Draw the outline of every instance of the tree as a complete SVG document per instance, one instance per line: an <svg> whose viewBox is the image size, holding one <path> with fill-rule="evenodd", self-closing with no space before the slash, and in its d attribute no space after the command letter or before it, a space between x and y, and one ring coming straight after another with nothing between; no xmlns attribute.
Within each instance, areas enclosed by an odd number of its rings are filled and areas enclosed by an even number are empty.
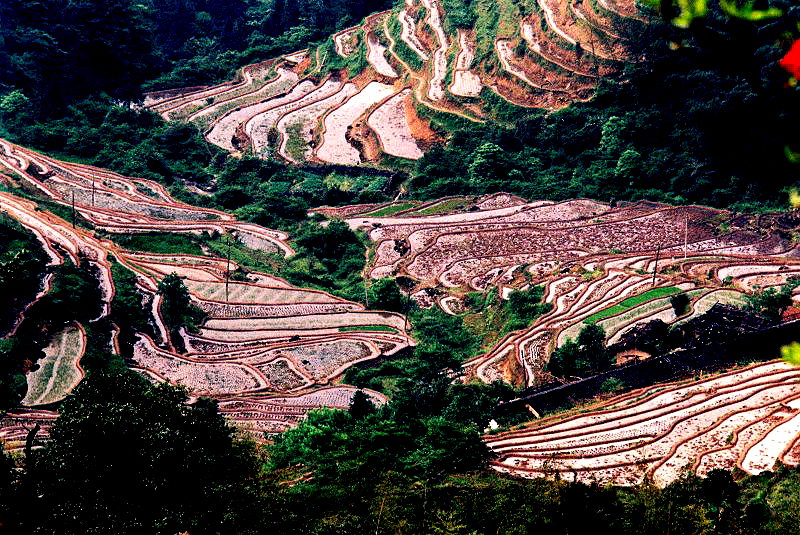
<svg viewBox="0 0 800 535"><path fill-rule="evenodd" d="M551 304L542 302L544 291L544 287L540 285L530 288L526 291L514 291L509 294L507 300L503 302L503 307L508 313L508 322L506 328L507 331L511 331L525 328L538 317L552 308Z"/></svg>
<svg viewBox="0 0 800 535"><path fill-rule="evenodd" d="M19 360L20 349L18 347L19 343L17 338L0 339L0 411L18 406L20 402L25 396L27 389L27 383L25 375L22 370ZM31 351L25 351L25 355L34 362L39 356L43 356L43 352L34 353Z"/></svg>
<svg viewBox="0 0 800 535"><path fill-rule="evenodd" d="M351 417L357 420L361 420L367 416L374 413L376 409L370 398L363 390L359 389L354 394L351 400L349 408L349 413Z"/></svg>
<svg viewBox="0 0 800 535"><path fill-rule="evenodd" d="M676 316L680 316L686 313L690 302L689 296L683 292L670 297L670 303L674 311Z"/></svg>
<svg viewBox="0 0 800 535"><path fill-rule="evenodd" d="M494 143L484 143L475 150L468 168L469 177L473 185L480 185L490 183L495 183L504 179L511 168L511 162L507 154L501 147Z"/></svg>
<svg viewBox="0 0 800 535"><path fill-rule="evenodd" d="M369 288L370 298L369 302L370 308L378 310L385 310L397 312L405 312L408 306L408 298L402 294L398 285L394 279L386 278L372 280Z"/></svg>
<svg viewBox="0 0 800 535"><path fill-rule="evenodd" d="M202 399L190 405L185 391L166 384L154 385L137 373L126 370L114 372L96 372L87 377L61 406L60 414L51 431L51 439L43 451L36 453L30 468L40 499L37 505L37 520L42 530L68 534L131 533L234 533L245 509L252 504L257 465L252 445L234 440L234 430L226 424L214 401Z"/></svg>
<svg viewBox="0 0 800 535"><path fill-rule="evenodd" d="M614 363L614 357L605 345L605 332L602 327L594 323L588 323L580 332L577 340L569 340L554 351L548 364L548 370L556 376L585 376L595 374L609 369Z"/></svg>
<svg viewBox="0 0 800 535"><path fill-rule="evenodd" d="M161 312L165 323L172 333L176 332L180 327L184 327L195 333L198 326L205 318L205 313L198 307L192 303L188 290L180 277L175 273L171 273L159 281L157 292L162 297Z"/></svg>
<svg viewBox="0 0 800 535"><path fill-rule="evenodd" d="M794 289L800 286L800 277L791 277L787 283L779 289L772 287L754 292L752 295L746 296L745 310L755 313L775 323L780 322L783 314L788 307L792 305L792 294Z"/></svg>

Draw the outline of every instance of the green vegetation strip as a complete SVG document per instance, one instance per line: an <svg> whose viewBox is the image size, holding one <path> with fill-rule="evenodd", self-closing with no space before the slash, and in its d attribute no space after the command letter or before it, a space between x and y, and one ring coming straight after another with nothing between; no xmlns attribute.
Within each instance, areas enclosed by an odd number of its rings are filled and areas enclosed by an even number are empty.
<svg viewBox="0 0 800 535"><path fill-rule="evenodd" d="M115 243L124 248L129 250L161 254L187 254L200 256L204 255L200 239L192 235L181 234L162 232L149 232L138 234L114 234L109 236Z"/></svg>
<svg viewBox="0 0 800 535"><path fill-rule="evenodd" d="M619 303L608 308L602 310L592 315L584 320L587 324L622 313L629 309L652 299L673 295L683 291L677 287L659 287L626 299Z"/></svg>
<svg viewBox="0 0 800 535"><path fill-rule="evenodd" d="M399 331L393 327L386 325L379 325L358 325L338 327L340 332L359 331L384 332L391 332L395 333Z"/></svg>
<svg viewBox="0 0 800 535"><path fill-rule="evenodd" d="M433 204L421 209L414 211L408 215L420 216L429 215L436 215L460 210L466 208L469 204L471 200L464 198L457 198L453 199L450 199Z"/></svg>
<svg viewBox="0 0 800 535"><path fill-rule="evenodd" d="M417 203L409 202L403 202L401 203L393 204L382 207L375 210L361 215L368 216L376 216L374 217L392 215L402 211L407 210L414 207Z"/></svg>

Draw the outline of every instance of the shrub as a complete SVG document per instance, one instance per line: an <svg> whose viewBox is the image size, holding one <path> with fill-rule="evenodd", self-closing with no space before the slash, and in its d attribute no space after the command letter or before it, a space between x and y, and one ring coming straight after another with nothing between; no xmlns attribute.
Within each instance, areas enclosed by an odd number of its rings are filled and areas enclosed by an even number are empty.
<svg viewBox="0 0 800 535"><path fill-rule="evenodd" d="M603 382L600 387L600 392L605 393L613 393L622 390L625 386L624 382L620 379L615 377L610 377Z"/></svg>
<svg viewBox="0 0 800 535"><path fill-rule="evenodd" d="M690 300L686 293L681 293L675 295L670 298L670 303L674 311L676 316L681 316L687 312Z"/></svg>

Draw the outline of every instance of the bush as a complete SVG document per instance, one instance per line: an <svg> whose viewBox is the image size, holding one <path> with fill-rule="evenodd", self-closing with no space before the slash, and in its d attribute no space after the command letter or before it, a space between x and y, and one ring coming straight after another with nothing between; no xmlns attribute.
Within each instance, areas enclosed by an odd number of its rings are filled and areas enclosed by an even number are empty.
<svg viewBox="0 0 800 535"><path fill-rule="evenodd" d="M157 292L162 298L160 309L165 324L174 338L181 327L185 328L191 332L197 332L199 324L204 321L206 314L198 307L192 303L188 290L180 277L176 273L172 273L159 280Z"/></svg>
<svg viewBox="0 0 800 535"><path fill-rule="evenodd" d="M792 305L792 294L794 289L800 286L800 277L791 277L787 283L779 289L773 287L758 291L750 295L746 296L745 310L755 313L771 321L776 323L780 322L783 314L788 307Z"/></svg>
<svg viewBox="0 0 800 535"><path fill-rule="evenodd" d="M614 393L619 391L625 388L625 384L621 379L614 377L610 377L603 382L600 387L600 392L605 393Z"/></svg>
<svg viewBox="0 0 800 535"><path fill-rule="evenodd" d="M676 316L681 316L687 312L689 305L690 301L689 296L685 293L681 293L675 295L670 298L670 303L674 311Z"/></svg>

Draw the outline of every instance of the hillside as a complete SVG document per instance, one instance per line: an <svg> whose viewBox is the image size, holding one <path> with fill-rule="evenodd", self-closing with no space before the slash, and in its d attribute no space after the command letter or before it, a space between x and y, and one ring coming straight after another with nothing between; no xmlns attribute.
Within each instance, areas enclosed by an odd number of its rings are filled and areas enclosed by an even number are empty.
<svg viewBox="0 0 800 535"><path fill-rule="evenodd" d="M450 315L480 315L471 292L488 293L506 300L512 294L543 286L543 301L553 306L528 328L503 335L482 353L464 364L465 372L487 382L500 379L525 387L542 382L551 351L577 336L588 322L603 327L607 343L613 344L631 327L658 319L670 324L682 323L709 310L716 303L743 303L745 294L784 284L800 272L797 245L783 237L796 227L795 219L781 214L753 216L694 206L671 206L642 202L613 206L588 200L528 202L521 198L502 193L480 198L450 198L424 203L400 203L317 209L328 216L344 218L351 227L367 231L376 248L374 258L368 269L370 278L402 277L412 298L424 306L436 305ZM670 296L683 292L688 298L686 310L677 315L670 302Z"/></svg>
<svg viewBox="0 0 800 535"><path fill-rule="evenodd" d="M6 0L0 7L0 526L14 533L214 535L488 534L775 535L800 532L800 79L800 7L790 0Z"/></svg>
<svg viewBox="0 0 800 535"><path fill-rule="evenodd" d="M646 14L632 1L618 2L539 1L528 5L509 2L467 4L410 1L390 11L370 15L359 25L338 32L318 46L242 68L235 80L214 86L159 91L145 94L144 107L160 114L165 120L187 122L198 127L209 142L235 154L249 151L262 158L278 157L290 163L318 163L344 165L381 162L384 155L414 161L442 137L441 127L497 120L497 112L510 106L548 111L591 99L601 79L621 79L625 63L642 60L640 40L646 31Z"/></svg>
<svg viewBox="0 0 800 535"><path fill-rule="evenodd" d="M242 271L235 261L210 255L159 254L127 250L113 243L114 236L153 231L194 234L219 233L259 254L295 255L284 233L241 222L222 212L201 209L175 201L160 185L148 181L131 179L97 168L58 161L0 140L0 163L11 173L4 178L5 184L28 191L75 211L83 226L77 227L13 193L0 193L1 209L35 235L55 266L67 263L90 267L101 293L102 313L89 322L100 325L109 318L103 338L103 350L127 356L129 366L158 381L168 381L185 386L192 394L218 397L221 411L263 441L264 433L279 432L295 424L311 409L322 407L348 408L354 388L336 384L343 371L355 363L393 354L415 342L405 331L405 320L400 314L365 310L362 305L316 290L298 288L285 280L269 274ZM61 359L62 352L77 351L76 366L85 350L85 331L81 342L48 347L36 373L29 375L30 388L23 404L30 406L45 405L64 398L80 381L80 377L62 386L59 398L40 390L60 379L60 367L48 363L50 357ZM198 332L188 332L170 321L159 282L173 273L183 280L193 301L207 316ZM120 302L116 288L133 276L136 300L148 312L144 326L131 323L132 318L119 314ZM385 396L371 392L377 403L385 402ZM241 274L231 281L231 273Z"/></svg>

